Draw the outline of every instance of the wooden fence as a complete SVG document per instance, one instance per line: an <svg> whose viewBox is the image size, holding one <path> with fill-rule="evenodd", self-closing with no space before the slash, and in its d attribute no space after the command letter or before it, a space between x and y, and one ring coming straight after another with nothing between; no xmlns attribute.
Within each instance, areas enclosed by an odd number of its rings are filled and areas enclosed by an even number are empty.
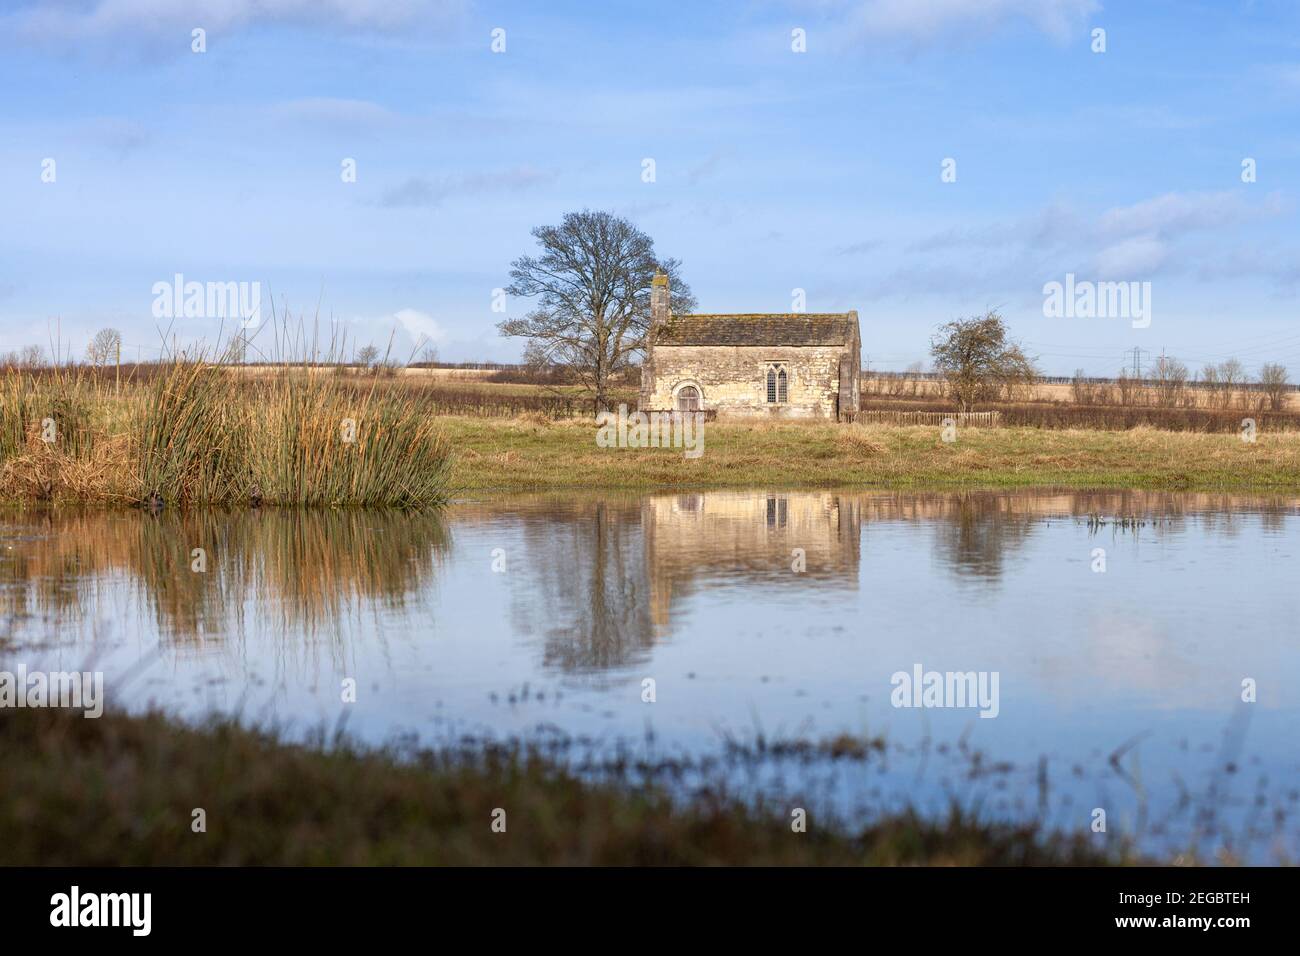
<svg viewBox="0 0 1300 956"><path fill-rule="evenodd" d="M949 418L955 425L975 427L998 427L1001 423L1001 411L969 412L939 411L882 410L859 410L853 418L854 423L867 424L921 425L943 426Z"/></svg>

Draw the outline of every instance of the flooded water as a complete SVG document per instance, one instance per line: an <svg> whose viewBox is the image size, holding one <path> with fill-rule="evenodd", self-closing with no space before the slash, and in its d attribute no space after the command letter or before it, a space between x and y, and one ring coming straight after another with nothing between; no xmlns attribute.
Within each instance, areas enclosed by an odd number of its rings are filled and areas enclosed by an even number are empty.
<svg viewBox="0 0 1300 956"><path fill-rule="evenodd" d="M1193 842L1257 860L1300 857L1300 644L1296 560L1300 555L1300 500L1147 493L920 494L762 491L510 498L455 503L440 514L247 512L176 514L78 512L10 513L0 527L0 668L104 670L109 706L136 710L156 705L195 719L215 709L303 731L347 717L348 732L377 743L399 734L500 736L555 731L608 744L653 737L659 753L715 753L725 743L879 735L888 743L882 758L852 770L812 763L783 766L770 783L790 791L816 789L843 811L913 805L940 811L955 799L999 816L1035 815L1055 826L1086 831L1095 808L1107 809L1109 832L1130 835L1151 852L1172 852ZM894 706L928 701L901 683L917 672L972 674L987 698L960 706ZM929 703L960 704L950 691Z"/></svg>

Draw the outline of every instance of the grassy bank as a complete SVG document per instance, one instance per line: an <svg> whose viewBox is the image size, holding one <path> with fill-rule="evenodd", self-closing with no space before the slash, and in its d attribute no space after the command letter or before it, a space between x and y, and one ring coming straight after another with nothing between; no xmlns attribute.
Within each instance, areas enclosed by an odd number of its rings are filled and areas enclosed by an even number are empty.
<svg viewBox="0 0 1300 956"><path fill-rule="evenodd" d="M683 486L861 486L891 488L1027 487L1118 488L1300 492L1300 433L1259 433L1253 444L1232 435L1135 429L1129 431L1051 430L1029 428L961 429L955 442L943 442L939 428L872 425L707 423L703 455L690 461L677 449L599 448L595 441L595 426L588 422L548 422L541 419L491 420L449 417L442 420L444 431L457 452L449 480L453 488L464 491L560 489L577 487L644 488Z"/></svg>
<svg viewBox="0 0 1300 956"><path fill-rule="evenodd" d="M420 412L409 394L320 372L287 369L250 381L226 368L200 361L178 361L161 366L145 381L122 387L114 377L73 368L37 375L11 372L0 379L0 499L137 504L417 505L438 502L443 494L450 454L435 421Z"/></svg>
<svg viewBox="0 0 1300 956"><path fill-rule="evenodd" d="M155 369L140 381L121 386L111 375L59 370L36 376L13 373L0 377L0 500L106 503L344 505L407 506L439 502L449 493L590 488L754 487L985 488L1039 486L1300 493L1300 431L1272 431L1263 420L1253 444L1233 435L1139 427L1121 431L1033 427L960 428L955 442L944 442L937 426L708 422L702 456L687 460L679 449L598 448L595 425L587 418L557 420L536 411L511 418L452 414L441 392L377 378L282 366L253 375L199 362L175 362Z"/></svg>
<svg viewBox="0 0 1300 956"><path fill-rule="evenodd" d="M716 788L674 801L646 783L584 783L539 754L514 747L461 748L402 755L389 752L298 747L225 723L189 730L157 716L88 718L55 710L0 710L0 801L0 863L7 865L287 865L378 864L465 865L514 864L706 865L711 864L1022 865L1099 864L1126 860L1104 856L1081 837L1046 836L1030 826L991 825L957 815L935 823L904 813L853 831L810 816L806 833L793 833L789 807L748 807ZM191 830L195 807L206 812L206 833ZM494 809L506 811L506 833L492 831Z"/></svg>

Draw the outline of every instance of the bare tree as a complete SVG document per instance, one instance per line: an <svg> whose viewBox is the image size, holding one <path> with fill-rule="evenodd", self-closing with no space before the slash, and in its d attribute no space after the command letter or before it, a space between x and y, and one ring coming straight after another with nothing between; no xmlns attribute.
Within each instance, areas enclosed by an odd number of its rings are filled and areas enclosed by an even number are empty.
<svg viewBox="0 0 1300 956"><path fill-rule="evenodd" d="M1259 383L1265 394L1273 411L1284 411L1286 400L1286 393L1288 389L1288 373L1285 367L1276 363L1267 363L1261 367L1259 375Z"/></svg>
<svg viewBox="0 0 1300 956"><path fill-rule="evenodd" d="M17 352L16 363L20 368L34 369L42 367L46 364L45 353L43 347L39 345L29 345Z"/></svg>
<svg viewBox="0 0 1300 956"><path fill-rule="evenodd" d="M1159 404L1165 407L1175 407L1183 395L1188 377L1188 369L1182 362L1173 357L1161 355L1154 363L1150 375L1150 380L1156 391Z"/></svg>
<svg viewBox="0 0 1300 956"><path fill-rule="evenodd" d="M535 307L523 318L508 319L497 324L501 335L528 338L530 360L562 365L593 393L596 411L607 409L610 378L627 369L644 346L650 320L650 288L656 271L663 271L669 279L671 313L690 312L696 303L678 273L679 260L657 258L652 239L627 220L604 211L585 211L566 214L559 226L541 226L531 231L541 248L540 256L524 256L513 262L508 295L536 299Z"/></svg>
<svg viewBox="0 0 1300 956"><path fill-rule="evenodd" d="M1221 402L1219 394L1221 388L1218 367L1212 363L1207 363L1203 368L1200 376L1200 380L1208 396L1207 405L1212 406Z"/></svg>
<svg viewBox="0 0 1300 956"><path fill-rule="evenodd" d="M380 358L379 348L371 343L359 349L356 355L356 363L363 367L367 367L376 366Z"/></svg>
<svg viewBox="0 0 1300 956"><path fill-rule="evenodd" d="M1081 405L1090 405L1096 402L1095 386L1087 380L1085 370L1081 368L1077 368L1071 383L1072 396L1075 403Z"/></svg>
<svg viewBox="0 0 1300 956"><path fill-rule="evenodd" d="M1019 344L1008 340L1004 321L996 311L990 311L984 315L950 322L940 327L930 342L934 368L941 376L946 388L964 411L968 411L978 402L990 400L1005 391L1034 383L1038 373L1032 361L1024 353Z"/></svg>
<svg viewBox="0 0 1300 956"><path fill-rule="evenodd" d="M1223 391L1222 404L1225 408L1230 405L1235 392L1243 389L1248 382L1248 377L1241 362L1233 357L1218 365L1218 375ZM1243 408L1247 403L1248 397L1243 394L1242 399Z"/></svg>
<svg viewBox="0 0 1300 956"><path fill-rule="evenodd" d="M557 395L561 393L559 386L572 384L574 379L570 369L553 359L538 341L530 341L525 344L521 362L522 368L529 380L547 386L548 390Z"/></svg>
<svg viewBox="0 0 1300 956"><path fill-rule="evenodd" d="M919 361L915 361L908 366L904 374L905 379L907 380L910 397L917 397L922 373L922 363Z"/></svg>
<svg viewBox="0 0 1300 956"><path fill-rule="evenodd" d="M103 328L96 333L87 347L86 354L87 361L94 366L99 367L115 362L120 358L121 336L119 332L112 328Z"/></svg>
<svg viewBox="0 0 1300 956"><path fill-rule="evenodd" d="M1129 375L1127 369L1121 368L1116 379L1117 388L1120 404L1126 407L1136 405L1137 392L1139 385L1139 380Z"/></svg>

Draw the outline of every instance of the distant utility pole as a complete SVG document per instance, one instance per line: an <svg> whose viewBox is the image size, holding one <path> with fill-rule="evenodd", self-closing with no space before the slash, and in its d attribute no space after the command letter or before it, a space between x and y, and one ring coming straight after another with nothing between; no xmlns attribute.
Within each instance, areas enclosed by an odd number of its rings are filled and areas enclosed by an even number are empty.
<svg viewBox="0 0 1300 956"><path fill-rule="evenodd" d="M1132 368L1134 377L1141 378L1141 355L1144 350L1139 347L1135 347L1132 351L1133 357L1133 364Z"/></svg>

